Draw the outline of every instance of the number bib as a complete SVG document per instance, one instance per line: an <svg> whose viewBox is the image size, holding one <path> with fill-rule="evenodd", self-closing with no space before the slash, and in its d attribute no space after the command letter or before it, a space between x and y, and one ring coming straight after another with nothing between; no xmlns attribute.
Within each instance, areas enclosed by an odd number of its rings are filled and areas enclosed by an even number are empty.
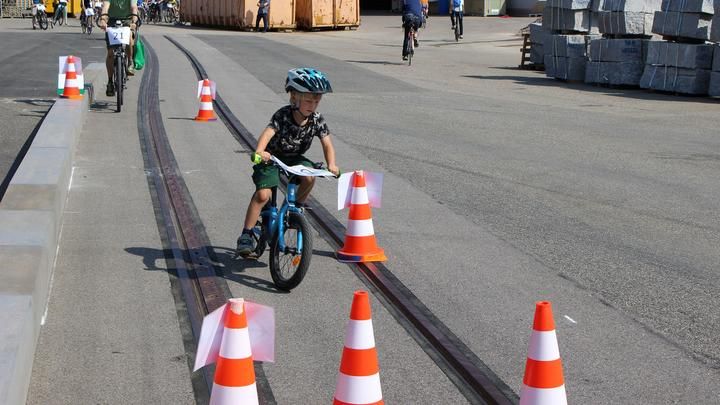
<svg viewBox="0 0 720 405"><path fill-rule="evenodd" d="M93 9L92 8L88 8L84 10L86 16L94 16L95 13Z"/></svg>
<svg viewBox="0 0 720 405"><path fill-rule="evenodd" d="M130 45L131 33L130 27L119 27L121 28L108 27L106 31L107 31L110 46L119 45Z"/></svg>

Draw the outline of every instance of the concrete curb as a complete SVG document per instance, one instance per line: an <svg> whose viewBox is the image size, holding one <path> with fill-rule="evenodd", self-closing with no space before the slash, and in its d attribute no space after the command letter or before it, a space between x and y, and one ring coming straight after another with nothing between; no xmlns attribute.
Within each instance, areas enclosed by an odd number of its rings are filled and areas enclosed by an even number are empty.
<svg viewBox="0 0 720 405"><path fill-rule="evenodd" d="M0 404L25 404L27 396L36 346L48 298L64 208L71 180L75 147L82 130L88 110L93 98L93 82L99 80L105 69L102 64L93 63L85 68L86 96L79 100L58 99L50 109L17 171L14 175L0 204L0 317Z"/></svg>

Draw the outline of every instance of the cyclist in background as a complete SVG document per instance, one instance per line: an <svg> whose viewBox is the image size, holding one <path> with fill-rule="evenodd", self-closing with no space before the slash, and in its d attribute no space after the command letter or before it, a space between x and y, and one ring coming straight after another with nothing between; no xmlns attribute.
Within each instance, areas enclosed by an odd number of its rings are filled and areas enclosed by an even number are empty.
<svg viewBox="0 0 720 405"><path fill-rule="evenodd" d="M85 10L89 9L93 10L93 4L92 0L82 0L82 9L80 17L81 24L88 19L88 17ZM92 25L92 21L88 21L90 22L86 22L87 25Z"/></svg>
<svg viewBox="0 0 720 405"><path fill-rule="evenodd" d="M408 38L410 29L414 29L414 43L415 47L419 47L418 36L418 30L422 23L422 6L419 0L403 0L403 14L402 19L404 30L403 50L402 52L403 60L407 60L407 56L409 53L409 48L410 46Z"/></svg>
<svg viewBox="0 0 720 405"><path fill-rule="evenodd" d="M313 166L313 162L303 156L310 147L315 136L320 139L328 169L333 174L338 175L339 171L335 161L335 152L327 125L322 115L316 111L323 94L332 92L330 82L322 72L309 68L296 68L289 71L286 79L285 90L290 93L290 104L281 108L274 113L268 125L259 137L255 154L260 155L262 161L267 163L273 155L277 156L282 162L290 166L296 165ZM279 186L279 169L271 164L255 164L252 177L256 188L247 210L242 233L237 241L237 253L246 256L254 250L255 244L251 234L263 207L269 200L272 194L271 188ZM314 177L301 177L296 199L298 206L302 206L314 185Z"/></svg>
<svg viewBox="0 0 720 405"><path fill-rule="evenodd" d="M132 33L129 46L126 52L128 59L127 73L129 77L135 75L134 60L134 46L136 26L138 11L137 4L137 0L104 0L100 20L100 28L104 30L110 25L113 26L118 20L129 21L129 25ZM106 59L106 66L108 77L108 82L106 90L106 96L111 97L115 95L115 85L117 84L112 82L114 67L114 63L113 52L109 45L109 40L106 33L107 54Z"/></svg>
<svg viewBox="0 0 720 405"><path fill-rule="evenodd" d="M32 23L33 29L36 29L36 24L39 25L38 19L37 14L38 16L38 5L43 3L42 2L41 0L33 0L32 13Z"/></svg>
<svg viewBox="0 0 720 405"><path fill-rule="evenodd" d="M422 9L423 23L426 25L429 14L429 0L420 0L421 2Z"/></svg>
<svg viewBox="0 0 720 405"><path fill-rule="evenodd" d="M452 28L450 28L454 31L457 23L459 27L459 34L458 38L461 39L463 38L463 18L464 0L452 0L451 2L450 13Z"/></svg>
<svg viewBox="0 0 720 405"><path fill-rule="evenodd" d="M59 18L62 18L62 23L67 23L67 0L59 0L55 10L54 16L53 23L54 24L58 22ZM62 13L62 17L60 17L61 15Z"/></svg>

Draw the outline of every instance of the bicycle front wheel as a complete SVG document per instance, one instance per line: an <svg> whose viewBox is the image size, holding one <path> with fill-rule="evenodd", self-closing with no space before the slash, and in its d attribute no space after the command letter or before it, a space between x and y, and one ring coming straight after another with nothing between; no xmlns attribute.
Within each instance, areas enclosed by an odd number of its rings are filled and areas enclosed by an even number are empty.
<svg viewBox="0 0 720 405"><path fill-rule="evenodd" d="M313 243L313 238L310 226L304 216L298 213L289 213L283 236L285 247L284 251L280 251L279 242L280 236L277 232L273 237L270 247L270 261L269 265L272 278L276 286L281 290L288 291L298 286L304 278L309 267L312 255ZM302 252L298 252L298 240L302 241Z"/></svg>
<svg viewBox="0 0 720 405"><path fill-rule="evenodd" d="M121 109L123 101L123 93L124 81L123 77L124 73L123 59L120 55L115 58L115 64L114 68L115 72L115 82L114 82L116 93L116 100L117 104L116 108L116 112L121 112Z"/></svg>

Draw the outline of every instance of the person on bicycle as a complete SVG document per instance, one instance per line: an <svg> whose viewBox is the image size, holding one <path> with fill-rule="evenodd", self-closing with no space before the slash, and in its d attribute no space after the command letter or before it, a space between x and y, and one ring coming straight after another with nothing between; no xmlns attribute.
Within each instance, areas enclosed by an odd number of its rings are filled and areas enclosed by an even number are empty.
<svg viewBox="0 0 720 405"><path fill-rule="evenodd" d="M423 14L422 13L422 6L420 0L403 0L403 11L402 19L404 30L403 52L402 52L403 60L407 60L407 56L409 52L410 45L408 40L409 32L412 28L414 31L414 43L415 47L419 46L418 37L418 30L422 23Z"/></svg>
<svg viewBox="0 0 720 405"><path fill-rule="evenodd" d="M62 23L67 23L67 0L58 0L54 15L53 24L57 23L62 14Z"/></svg>
<svg viewBox="0 0 720 405"><path fill-rule="evenodd" d="M104 0L100 20L100 28L104 30L110 25L114 25L118 20L129 21L129 25L132 33L129 46L126 52L128 56L128 65L127 72L128 76L133 76L135 72L134 63L134 46L137 17L132 16L138 14L137 0ZM106 96L111 97L115 95L115 87L116 83L113 83L114 60L112 50L109 45L109 39L106 32L107 55L106 58L106 66L108 77L108 82L106 90Z"/></svg>
<svg viewBox="0 0 720 405"><path fill-rule="evenodd" d="M335 161L335 152L327 125L322 115L316 111L323 94L332 92L331 84L323 72L310 68L296 68L289 71L286 79L285 90L290 93L289 105L283 107L274 113L268 125L260 135L255 153L266 163L254 165L252 178L256 188L248 206L242 232L237 242L237 252L241 255L246 255L252 252L255 247L251 232L263 207L272 196L271 188L279 186L279 171L277 167L267 163L273 155L289 166L300 165L312 167L314 163L302 155L310 148L314 137L319 137L322 146L328 170L338 176L339 170ZM301 177L296 199L298 206L302 206L314 185L314 177Z"/></svg>
<svg viewBox="0 0 720 405"><path fill-rule="evenodd" d="M38 5L42 4L42 0L33 0L32 13L32 22L33 30L36 29L36 24L39 25L38 10Z"/></svg>
<svg viewBox="0 0 720 405"><path fill-rule="evenodd" d="M81 25L84 21L87 25L92 25L92 21L86 22L88 18L86 12L87 9L93 9L93 4L92 0L82 0L82 10L80 16Z"/></svg>
<svg viewBox="0 0 720 405"><path fill-rule="evenodd" d="M458 38L461 39L463 38L463 18L464 0L451 0L450 14L452 27L451 29L455 30L457 24L459 29L459 33Z"/></svg>

